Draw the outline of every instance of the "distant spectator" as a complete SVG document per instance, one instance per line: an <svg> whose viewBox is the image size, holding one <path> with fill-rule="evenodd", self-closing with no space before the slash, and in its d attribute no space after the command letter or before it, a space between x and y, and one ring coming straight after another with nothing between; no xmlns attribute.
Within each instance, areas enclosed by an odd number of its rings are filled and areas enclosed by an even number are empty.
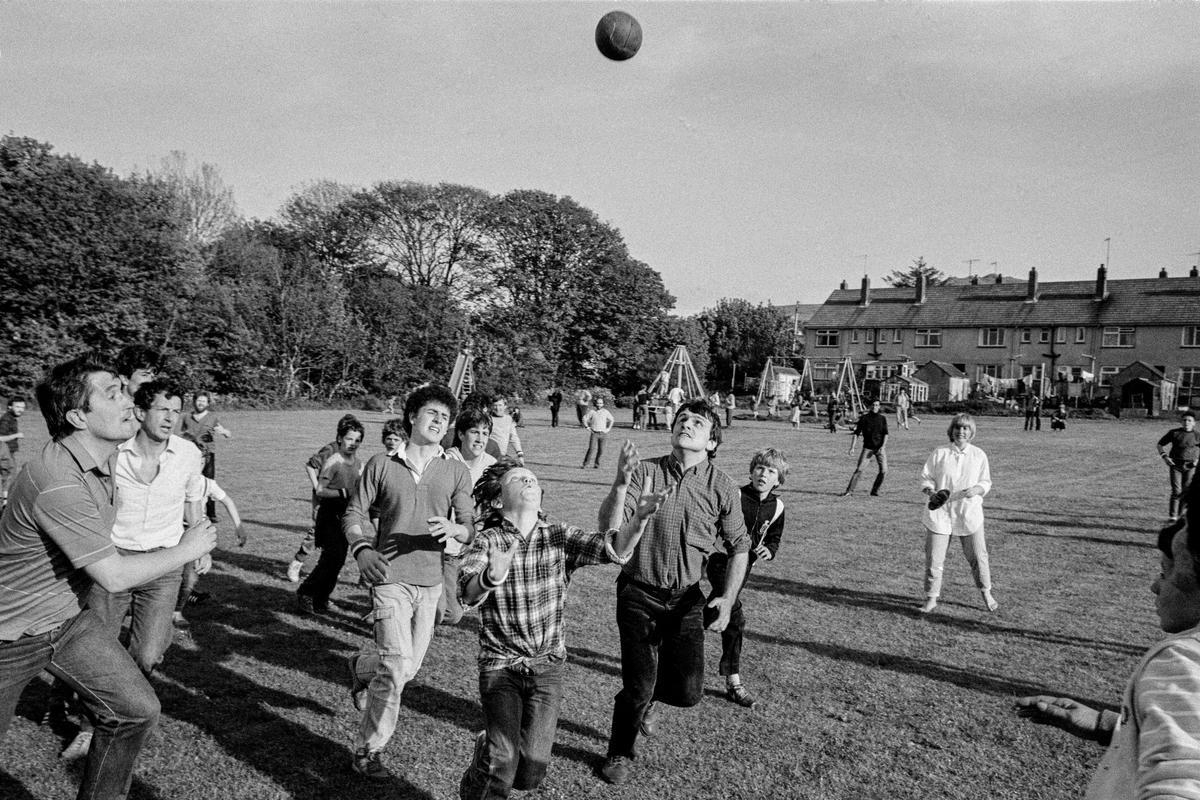
<svg viewBox="0 0 1200 800"><path fill-rule="evenodd" d="M17 456L20 446L20 440L25 436L19 429L19 419L24 413L26 409L26 398L21 395L13 395L8 400L6 412L0 416L0 443L6 444L13 457Z"/></svg>
<svg viewBox="0 0 1200 800"><path fill-rule="evenodd" d="M1169 520L1173 521L1184 514L1188 489L1192 482L1200 455L1200 433L1195 430L1196 415L1190 410L1183 413L1181 426L1170 431L1157 442L1158 453L1168 466L1170 483Z"/></svg>
<svg viewBox="0 0 1200 800"><path fill-rule="evenodd" d="M522 445L519 436L516 431L516 422L509 413L506 399L501 393L493 396L489 408L489 412L492 419L492 428L487 448L487 452L497 459L507 456L512 449L519 463L524 464Z"/></svg>
<svg viewBox="0 0 1200 800"><path fill-rule="evenodd" d="M724 405L725 427L727 428L731 427L732 421L732 415L736 407L736 397L733 391L731 390L726 397Z"/></svg>
<svg viewBox="0 0 1200 800"><path fill-rule="evenodd" d="M1036 392L1031 392L1025 396L1024 409L1025 418L1024 431L1034 430L1041 431L1041 399Z"/></svg>
<svg viewBox="0 0 1200 800"><path fill-rule="evenodd" d="M559 415L560 409L563 399L563 394L560 388L556 386L552 388L547 397L549 404L551 415L551 427L559 427Z"/></svg>
<svg viewBox="0 0 1200 800"><path fill-rule="evenodd" d="M590 390L586 388L581 388L576 393L575 400L575 404L578 422L580 427L585 426L583 421L585 414L589 411L592 400L592 394Z"/></svg>
<svg viewBox="0 0 1200 800"><path fill-rule="evenodd" d="M593 409L584 418L585 427L589 433L589 442L581 468L586 468L591 460L593 468L599 468L605 442L608 434L614 426L615 421L611 413L605 406L605 399L600 396L595 396L593 400Z"/></svg>
<svg viewBox="0 0 1200 800"><path fill-rule="evenodd" d="M1061 431L1065 430L1068 417L1068 412L1065 404L1060 404L1053 413L1051 417L1050 427L1052 431Z"/></svg>

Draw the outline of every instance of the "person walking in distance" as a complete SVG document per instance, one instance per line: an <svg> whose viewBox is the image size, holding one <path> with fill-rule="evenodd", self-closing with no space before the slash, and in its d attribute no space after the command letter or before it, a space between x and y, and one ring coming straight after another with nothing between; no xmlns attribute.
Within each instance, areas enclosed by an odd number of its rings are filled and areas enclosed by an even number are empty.
<svg viewBox="0 0 1200 800"><path fill-rule="evenodd" d="M841 496L845 497L852 494L862 473L864 461L871 457L877 461L878 471L870 492L871 496L878 496L887 471L886 443L888 436L887 417L880 412L881 402L877 399L872 401L870 411L859 417L852 435L849 454L853 454L855 443L861 436L862 446L855 469L845 490Z"/></svg>

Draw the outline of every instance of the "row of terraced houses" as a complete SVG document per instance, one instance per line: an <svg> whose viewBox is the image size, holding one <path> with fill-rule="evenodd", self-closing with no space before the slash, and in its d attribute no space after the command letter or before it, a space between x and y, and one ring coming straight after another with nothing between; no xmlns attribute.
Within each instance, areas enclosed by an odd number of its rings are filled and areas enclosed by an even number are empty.
<svg viewBox="0 0 1200 800"><path fill-rule="evenodd" d="M976 387L991 386L1033 376L1061 386L1086 384L1090 394L1108 395L1115 378L1135 366L1143 377L1175 383L1179 404L1200 403L1200 273L1194 266L1186 277L1168 277L1164 269L1157 278L1109 279L1105 266L1099 267L1095 281L1040 281L1036 268L1030 270L1028 281L1015 281L996 275L932 286L872 288L866 276L857 290L844 283L808 315L804 306L791 307L797 332L802 334L804 356L827 365L849 357L857 364L868 365L879 379L932 362L959 373Z"/></svg>

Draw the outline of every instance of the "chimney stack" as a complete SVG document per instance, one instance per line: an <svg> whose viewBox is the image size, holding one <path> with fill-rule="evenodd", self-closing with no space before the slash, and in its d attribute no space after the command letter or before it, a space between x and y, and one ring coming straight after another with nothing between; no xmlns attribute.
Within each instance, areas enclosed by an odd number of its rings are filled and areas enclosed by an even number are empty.
<svg viewBox="0 0 1200 800"><path fill-rule="evenodd" d="M1101 301L1107 297L1107 274L1105 266L1102 264L1098 269L1097 273L1096 288L1094 300Z"/></svg>
<svg viewBox="0 0 1200 800"><path fill-rule="evenodd" d="M1161 279L1167 278L1168 276L1167 270L1163 266L1160 270L1158 277Z"/></svg>
<svg viewBox="0 0 1200 800"><path fill-rule="evenodd" d="M975 275L971 275L969 281L970 285L979 285L979 276Z"/></svg>
<svg viewBox="0 0 1200 800"><path fill-rule="evenodd" d="M1038 280L1038 275L1035 267L1030 269L1029 275L1029 279L1027 287L1027 302L1037 302Z"/></svg>
<svg viewBox="0 0 1200 800"><path fill-rule="evenodd" d="M1003 278L1002 274L998 272L995 277L995 284L999 285L1003 283Z"/></svg>
<svg viewBox="0 0 1200 800"><path fill-rule="evenodd" d="M864 275L861 285L860 300L860 306L868 306L870 303L870 281L868 276Z"/></svg>
<svg viewBox="0 0 1200 800"><path fill-rule="evenodd" d="M927 282L927 276L923 273L917 275L915 286L915 304L922 304L925 302Z"/></svg>
<svg viewBox="0 0 1200 800"><path fill-rule="evenodd" d="M1189 276L1194 278L1196 277L1200 277L1200 267L1194 265L1189 272Z"/></svg>
<svg viewBox="0 0 1200 800"><path fill-rule="evenodd" d="M840 283L839 289L843 291L845 291L848 289L848 285L846 280L842 280Z"/></svg>

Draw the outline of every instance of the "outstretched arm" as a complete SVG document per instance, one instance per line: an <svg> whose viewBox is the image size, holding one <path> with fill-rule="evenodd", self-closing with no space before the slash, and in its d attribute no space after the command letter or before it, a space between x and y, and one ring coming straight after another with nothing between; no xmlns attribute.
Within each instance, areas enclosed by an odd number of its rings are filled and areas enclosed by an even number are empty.
<svg viewBox="0 0 1200 800"><path fill-rule="evenodd" d="M1038 723L1054 725L1080 738L1094 740L1107 745L1110 740L1118 718L1117 714L1108 710L1098 711L1068 698L1041 695L1022 697L1016 701L1019 712Z"/></svg>
<svg viewBox="0 0 1200 800"><path fill-rule="evenodd" d="M636 447L630 439L623 443L618 462L617 472L614 482L599 511L599 527L603 530L620 528L624 518L628 492L640 459Z"/></svg>

